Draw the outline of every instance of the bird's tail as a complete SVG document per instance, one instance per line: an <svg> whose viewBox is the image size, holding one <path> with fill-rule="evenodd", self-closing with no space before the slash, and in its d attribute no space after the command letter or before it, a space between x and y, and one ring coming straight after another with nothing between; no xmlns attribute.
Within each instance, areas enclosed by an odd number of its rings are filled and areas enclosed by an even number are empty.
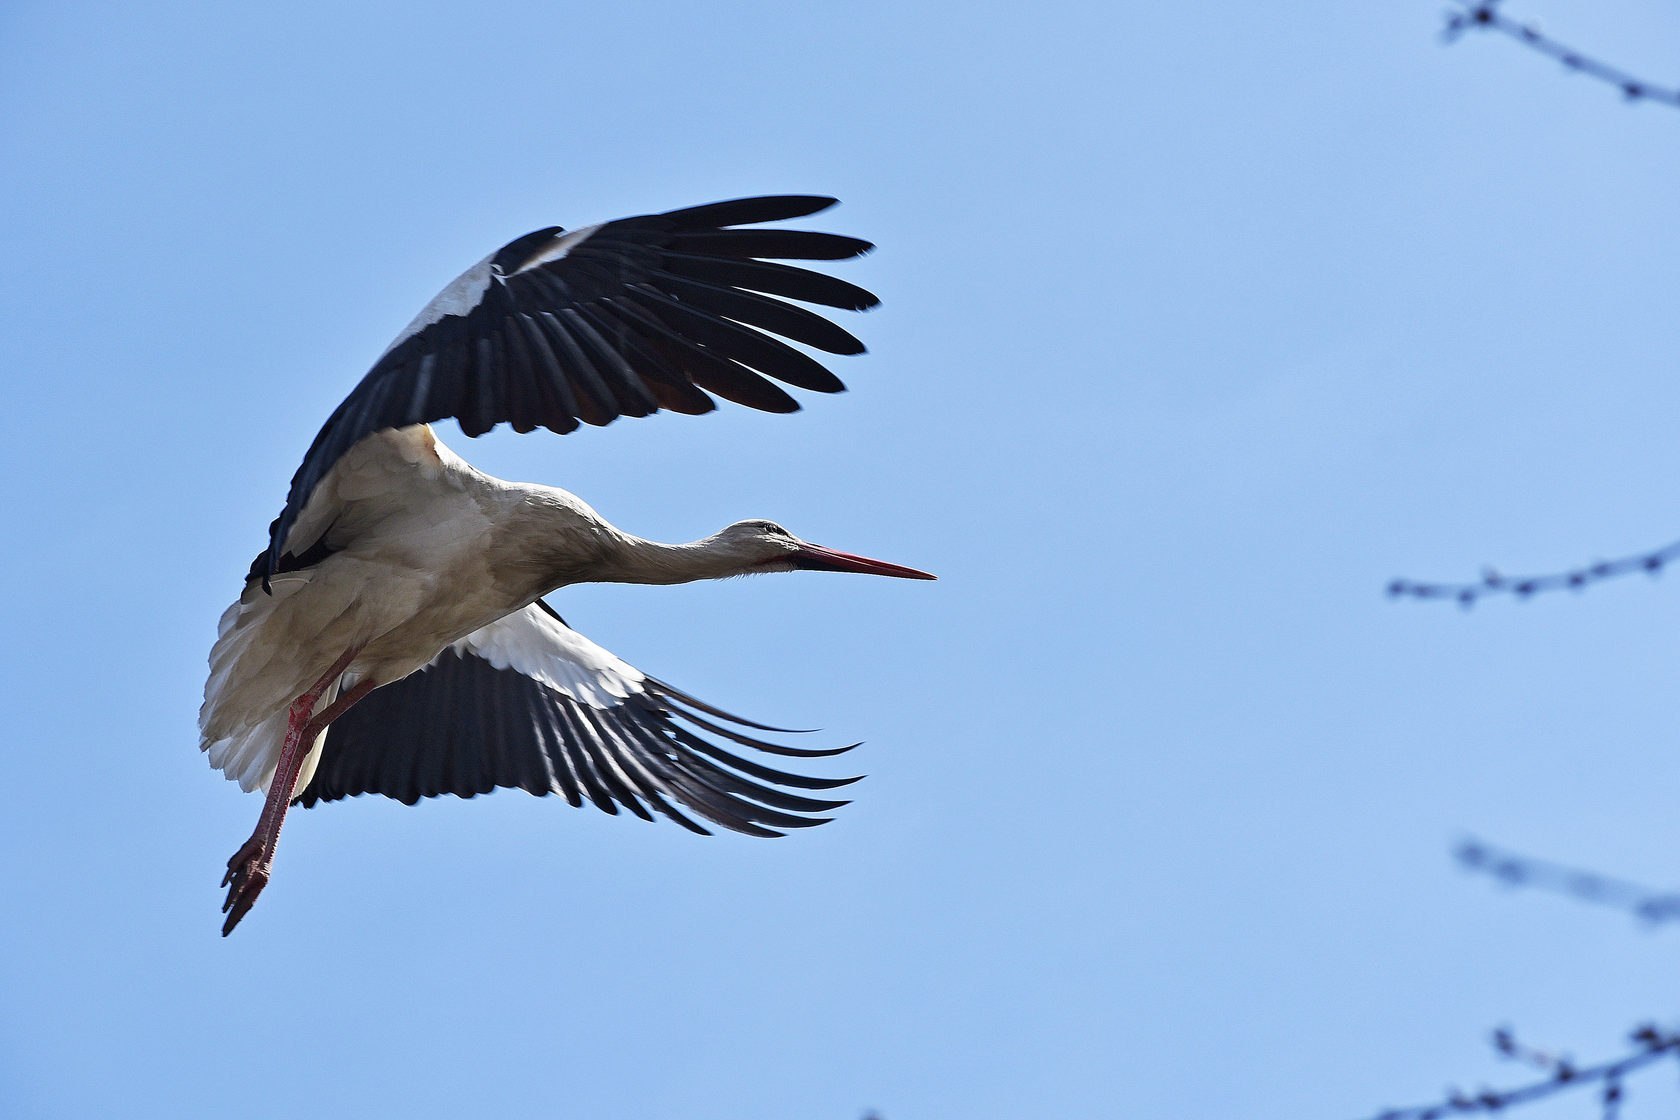
<svg viewBox="0 0 1680 1120"><path fill-rule="evenodd" d="M211 765L247 791L265 790L272 779L286 732L289 706L326 668L312 664L309 644L297 641L287 604L309 581L289 575L274 579L274 594L264 593L255 581L248 584L244 595L223 614L209 660L209 672L199 719L200 745ZM322 604L317 597L309 609L330 619L341 617L351 603ZM319 752L318 741L300 776L299 789L313 773ZM337 696L337 684L322 697L317 711Z"/></svg>

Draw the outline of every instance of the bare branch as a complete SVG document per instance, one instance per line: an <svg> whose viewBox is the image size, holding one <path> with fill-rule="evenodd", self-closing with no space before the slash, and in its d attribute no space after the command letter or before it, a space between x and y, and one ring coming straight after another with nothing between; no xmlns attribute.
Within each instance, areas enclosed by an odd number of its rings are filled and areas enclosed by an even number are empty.
<svg viewBox="0 0 1680 1120"><path fill-rule="evenodd" d="M1470 30L1494 31L1510 37L1538 52L1554 59L1569 69L1615 86L1628 101L1653 101L1680 109L1680 90L1655 85L1612 65L1586 55L1543 34L1533 24L1523 24L1499 12L1499 0L1456 0L1459 10L1448 12L1442 34L1445 41L1453 42Z"/></svg>
<svg viewBox="0 0 1680 1120"><path fill-rule="evenodd" d="M1601 1118L1613 1120L1621 1114L1628 1076L1665 1058L1680 1058L1680 1030L1665 1031L1654 1024L1642 1024L1629 1033L1630 1052L1595 1065L1579 1065L1564 1052L1539 1048L1520 1042L1509 1027L1493 1030L1490 1041L1498 1056L1542 1072L1542 1079L1505 1089L1480 1088L1473 1092L1452 1087L1442 1099L1423 1105L1380 1112L1372 1120L1435 1120L1480 1113L1495 1113L1585 1086L1595 1087ZM1627 911L1652 924L1680 920L1680 894L1659 892L1628 882L1503 851L1476 840L1466 840L1453 853L1462 866L1510 885L1551 890L1581 900Z"/></svg>
<svg viewBox="0 0 1680 1120"><path fill-rule="evenodd" d="M1500 1028L1492 1033L1491 1042L1498 1055L1542 1069L1547 1075L1541 1080L1502 1090L1483 1088L1471 1093L1454 1087L1440 1100L1425 1105L1386 1110L1375 1115L1371 1120L1440 1120L1452 1116L1498 1112L1586 1086L1596 1086L1603 1118L1615 1120L1625 1096L1626 1077L1669 1056L1680 1056L1680 1032L1664 1032L1653 1024L1643 1024L1630 1033L1631 1052L1596 1065L1578 1066L1566 1058L1520 1044L1508 1028Z"/></svg>
<svg viewBox="0 0 1680 1120"><path fill-rule="evenodd" d="M1537 593L1562 589L1579 590L1593 583L1639 572L1654 576L1659 575L1668 564L1680 558L1680 540L1652 551L1608 561L1598 561L1578 568L1547 574L1515 577L1507 576L1492 568L1486 568L1479 582L1449 583L1420 582L1402 578L1391 581L1386 589L1389 597L1452 601L1467 609L1483 597L1506 594L1525 599Z"/></svg>
<svg viewBox="0 0 1680 1120"><path fill-rule="evenodd" d="M1470 838L1455 848L1454 857L1467 869L1488 875L1509 886L1536 888L1566 895L1578 900L1626 911L1651 926L1680 921L1680 892L1660 891L1624 880L1511 853Z"/></svg>

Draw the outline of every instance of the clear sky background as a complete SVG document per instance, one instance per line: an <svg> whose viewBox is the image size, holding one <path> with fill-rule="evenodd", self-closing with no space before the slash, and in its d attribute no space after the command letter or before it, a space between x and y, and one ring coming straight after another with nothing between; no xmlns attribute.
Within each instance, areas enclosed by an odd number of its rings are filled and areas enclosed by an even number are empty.
<svg viewBox="0 0 1680 1120"><path fill-rule="evenodd" d="M1639 105L1491 36L1440 45L1441 3L919 5L856 4L9 4L0 19L0 322L6 771L0 813L0 1114L29 1117L463 1115L717 1118L1354 1117L1522 1072L1492 1062L1484 1034L1499 1023L1585 1058L1616 1051L1633 1022L1675 1014L1674 939L1615 915L1463 875L1447 854L1465 834L1664 885L1680 881L1680 584L1642 579L1471 611L1386 601L1387 579L1553 569L1679 537L1679 112ZM688 540L743 516L772 516L812 540L936 571L937 585L804 574L681 588L575 588L556 599L571 623L635 664L734 711L868 742L851 756L869 776L834 824L775 842L691 834L512 793L408 807L367 798L295 814L264 898L230 940L219 938L220 871L261 807L205 765L194 732L208 645L315 429L397 331L457 271L527 230L767 192L832 192L845 202L817 223L881 246L842 272L885 300L853 326L873 351L837 366L853 390L787 418L734 409L553 436L442 437L490 472L565 485L635 533ZM1674 77L1680 13L1664 2L1510 0L1507 9L1658 80ZM1671 1114L1672 1087L1636 1081L1628 1118ZM1581 1099L1533 1117L1589 1114Z"/></svg>

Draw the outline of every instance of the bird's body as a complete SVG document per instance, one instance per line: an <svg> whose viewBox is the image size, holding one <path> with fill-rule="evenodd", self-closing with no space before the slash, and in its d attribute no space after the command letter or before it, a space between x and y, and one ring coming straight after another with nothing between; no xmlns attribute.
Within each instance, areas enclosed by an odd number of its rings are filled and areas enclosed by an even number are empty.
<svg viewBox="0 0 1680 1120"><path fill-rule="evenodd" d="M823 790L845 782L784 773L734 755L695 730L774 754L805 756L835 752L772 745L740 730L755 727L649 678L569 629L540 597L576 582L670 583L804 567L931 579L921 572L809 545L768 521L739 522L696 543L663 545L617 529L577 497L555 487L505 482L476 470L442 444L426 421L456 415L471 435L505 419L523 431L540 424L559 430L666 407L704 412L702 386L760 408L782 411L784 395L752 371L832 391L813 361L740 320L850 353L849 337L814 314L734 285L865 307L874 298L830 278L747 255L851 255L866 245L820 233L714 228L723 219L751 222L808 212L831 199L749 199L573 231L547 230L517 240L455 280L403 333L320 433L241 595L222 617L200 715L201 745L216 769L268 797L257 831L229 864L228 933L263 889L285 807L370 791L404 799L513 786L648 816L647 805L700 832L679 806L728 828L761 835L821 821L808 815L841 804L787 792L786 787Z"/></svg>
<svg viewBox="0 0 1680 1120"><path fill-rule="evenodd" d="M347 649L359 651L343 675L384 685L420 669L445 646L546 593L535 564L518 553L528 537L506 530L517 518L525 493L475 470L435 439L427 425L381 432L362 441L317 488L311 503L337 513L332 551L312 565L274 575L268 591L256 577L224 615L213 651L200 728L212 763L247 789L268 788L281 741L263 731Z"/></svg>

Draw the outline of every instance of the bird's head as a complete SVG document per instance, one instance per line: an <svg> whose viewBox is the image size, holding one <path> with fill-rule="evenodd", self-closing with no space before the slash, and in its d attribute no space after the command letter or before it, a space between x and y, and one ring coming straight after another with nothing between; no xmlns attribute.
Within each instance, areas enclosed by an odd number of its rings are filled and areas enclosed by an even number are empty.
<svg viewBox="0 0 1680 1120"><path fill-rule="evenodd" d="M912 579L933 580L936 576L916 569L838 551L801 540L775 522L759 519L751 519L734 523L720 532L715 539L720 551L725 551L740 562L742 573L758 571L772 572L806 570L850 572Z"/></svg>

